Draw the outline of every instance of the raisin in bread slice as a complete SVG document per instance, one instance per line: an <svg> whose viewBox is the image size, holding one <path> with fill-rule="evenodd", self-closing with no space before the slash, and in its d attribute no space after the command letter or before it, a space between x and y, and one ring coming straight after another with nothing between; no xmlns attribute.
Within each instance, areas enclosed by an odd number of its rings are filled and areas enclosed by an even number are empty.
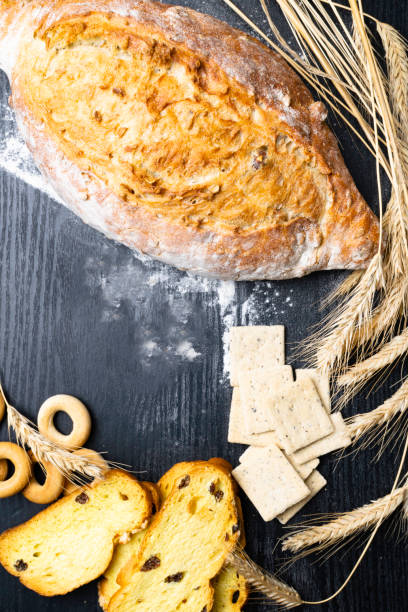
<svg viewBox="0 0 408 612"><path fill-rule="evenodd" d="M239 535L237 524L238 520L234 486L226 470L214 464L207 464L194 467L175 482L171 491L160 511L153 519L144 538L138 557L133 559L121 572L119 578L121 588L113 597L108 608L109 612L150 612L155 609L164 612L173 612L181 607L192 612L212 609L213 602L213 589L210 582L222 567L228 554L236 545Z"/></svg>
<svg viewBox="0 0 408 612"><path fill-rule="evenodd" d="M151 514L151 497L147 490L132 476L121 470L112 470L107 473L106 478L71 494L56 502L26 522L3 533L0 537L0 561L7 571L18 577L24 585L42 595L47 596L65 594L99 577L108 566L112 558L115 542L127 533L144 528Z"/></svg>
<svg viewBox="0 0 408 612"><path fill-rule="evenodd" d="M120 571L129 561L133 557L138 555L142 543L146 532L146 528L136 533L129 536L126 541L120 542L116 545L112 559L102 578L99 582L98 587L99 604L105 612L113 595L120 589L117 579ZM159 511L161 503L161 498L159 489L156 484L148 482L142 482L143 487L149 490L152 498L152 515Z"/></svg>

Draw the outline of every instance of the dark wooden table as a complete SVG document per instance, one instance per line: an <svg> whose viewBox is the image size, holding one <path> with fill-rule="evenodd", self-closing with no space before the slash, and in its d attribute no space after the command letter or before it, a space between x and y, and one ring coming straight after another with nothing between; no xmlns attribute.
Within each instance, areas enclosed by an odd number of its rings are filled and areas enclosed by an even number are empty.
<svg viewBox="0 0 408 612"><path fill-rule="evenodd" d="M320 319L319 302L344 277L344 273L321 273L295 281L228 284L193 279L161 264L140 261L128 249L110 241L88 227L60 205L7 172L0 172L0 372L11 402L34 420L42 401L56 393L70 393L84 400L93 414L93 432L87 446L106 452L109 459L131 465L145 479L155 480L175 462L219 455L235 464L244 447L227 444L227 427L231 390L223 373L223 335L230 324L285 324L287 332L288 350L305 336L309 327ZM350 612L401 612L408 609L407 552L400 537L397 519L383 526L352 583L336 600L320 609ZM378 464L373 461L374 450L348 456L338 464L333 457L323 458L320 467L329 484L308 506L307 513L349 510L389 492L396 469L399 454L389 451ZM44 599L23 587L0 568L0 612L59 612L98 609L95 583L62 598ZM283 575L306 599L320 599L330 594L342 583L356 558L359 549L355 546L321 564L311 557L293 564ZM283 558L277 541L285 531L275 521L266 525L242 494L249 553L260 564L274 571ZM374 165L368 153L332 117L331 122L341 144L347 162L363 195L375 208L376 196ZM408 2L372 0L364 2L367 11L408 33ZM0 531L21 522L40 509L19 496L0 501ZM220 0L187 0L182 3L247 29ZM347 414L373 408L384 399L401 375L399 371L384 386L367 399L363 395L347 409ZM262 28L267 27L256 0L241 0L240 4ZM271 609L254 597L246 609L260 612ZM1 100L6 100L9 86L3 74L0 82ZM8 439L5 422L1 423L0 440ZM273 7L273 16L279 21L279 11Z"/></svg>

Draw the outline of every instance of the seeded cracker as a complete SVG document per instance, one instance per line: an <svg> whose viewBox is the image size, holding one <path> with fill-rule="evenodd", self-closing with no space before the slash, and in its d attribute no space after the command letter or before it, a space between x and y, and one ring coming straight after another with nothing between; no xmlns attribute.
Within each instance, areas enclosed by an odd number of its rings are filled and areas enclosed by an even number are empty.
<svg viewBox="0 0 408 612"><path fill-rule="evenodd" d="M275 429L270 417L269 397L274 393L278 382L288 387L293 381L293 375L291 366L285 365L268 370L255 370L243 372L241 375L239 385L241 401L247 432L258 434Z"/></svg>
<svg viewBox="0 0 408 612"><path fill-rule="evenodd" d="M285 455L285 456L302 479L306 480L317 466L319 465L319 459L314 459L303 464L298 464L294 461L293 456L289 456ZM244 463L252 457L262 460L263 456L263 450L265 449L253 446L250 446L239 458L239 463Z"/></svg>
<svg viewBox="0 0 408 612"><path fill-rule="evenodd" d="M262 449L258 449L259 453L248 458L232 472L233 476L255 506L265 521L271 520L309 495L310 491L301 478L277 446L272 445Z"/></svg>
<svg viewBox="0 0 408 612"><path fill-rule="evenodd" d="M315 469L307 479L306 482L307 487L310 489L310 494L303 500L299 502L287 510L277 517L281 524L285 524L315 496L327 483L324 477Z"/></svg>
<svg viewBox="0 0 408 612"><path fill-rule="evenodd" d="M306 378L290 384L277 380L274 385L274 393L269 397L270 419L272 429L276 432L282 447L289 454L307 446L331 433L334 428L328 414L323 406L313 382Z"/></svg>
<svg viewBox="0 0 408 612"><path fill-rule="evenodd" d="M296 369L296 380L303 380L307 378L311 379L315 386L319 394L321 400L328 413L332 412L331 411L331 406L330 383L328 374L323 374L315 369Z"/></svg>
<svg viewBox="0 0 408 612"><path fill-rule="evenodd" d="M306 463L312 459L326 454L339 449L348 447L351 443L351 438L349 434L345 423L341 414L337 412L332 414L330 418L334 428L333 433L294 453L291 457L298 463Z"/></svg>
<svg viewBox="0 0 408 612"><path fill-rule="evenodd" d="M232 386L238 386L240 378L243 372L250 370L268 370L285 364L284 326L262 326L232 327L230 333L230 381Z"/></svg>
<svg viewBox="0 0 408 612"><path fill-rule="evenodd" d="M293 456L286 456L294 468L299 474L305 482L318 465L319 465L320 461L318 458L313 459L302 464L299 464L294 461Z"/></svg>
<svg viewBox="0 0 408 612"><path fill-rule="evenodd" d="M272 431L259 434L247 434L243 408L240 399L240 392L238 387L234 387L232 397L228 434L228 441L231 443L247 444L257 447L263 447L268 446L271 444L279 444L276 433Z"/></svg>

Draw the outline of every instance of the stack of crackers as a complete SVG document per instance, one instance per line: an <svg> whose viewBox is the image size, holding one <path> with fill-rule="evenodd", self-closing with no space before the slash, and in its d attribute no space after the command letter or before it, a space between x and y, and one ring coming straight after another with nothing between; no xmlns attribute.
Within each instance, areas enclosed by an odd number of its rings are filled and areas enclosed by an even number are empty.
<svg viewBox="0 0 408 612"><path fill-rule="evenodd" d="M287 523L310 499L326 485L326 481L316 469L320 456L348 446L352 443L341 413L331 413L330 389L329 379L312 369L295 370L296 380L291 366L285 364L285 343L283 326L232 327L230 347L232 398L228 438L229 442L251 445L240 458L240 464L233 472L234 477L254 504L265 521L277 518L283 524Z"/></svg>

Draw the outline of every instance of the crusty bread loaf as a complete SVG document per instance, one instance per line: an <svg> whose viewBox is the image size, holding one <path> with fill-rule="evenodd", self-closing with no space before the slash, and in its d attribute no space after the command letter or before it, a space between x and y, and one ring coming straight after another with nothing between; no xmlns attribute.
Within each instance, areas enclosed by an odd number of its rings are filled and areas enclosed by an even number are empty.
<svg viewBox="0 0 408 612"><path fill-rule="evenodd" d="M245 279L294 277L319 269L365 267L379 245L378 222L362 198L344 164L335 139L325 123L326 112L286 63L261 43L222 22L189 9L141 0L33 0L0 4L0 59L11 80L13 106L21 129L38 164L64 202L84 220L111 237L180 268L222 278Z"/></svg>
<svg viewBox="0 0 408 612"><path fill-rule="evenodd" d="M25 523L3 533L0 537L0 561L7 571L18 577L24 585L42 595L49 596L65 594L98 577L103 573L111 561L115 542L123 535L145 527L151 513L151 498L149 493L130 475L120 470L112 470L107 473L105 480L97 482L57 501Z"/></svg>
<svg viewBox="0 0 408 612"><path fill-rule="evenodd" d="M105 612L112 597L116 593L119 588L117 578L121 570L133 556L137 556L144 537L146 532L147 528L129 536L125 541L117 543L112 558L111 562L105 571L98 585L99 604ZM143 481L140 484L149 491L152 499L152 516L160 509L161 501L160 491L157 485L153 483Z"/></svg>
<svg viewBox="0 0 408 612"><path fill-rule="evenodd" d="M176 481L160 511L152 520L142 544L138 557L133 559L121 572L119 578L121 588L113 597L108 608L109 612L151 611L172 612L180 608L200 612L204 609L211 610L213 602L213 589L209 581L219 572L228 554L236 544L239 533L234 489L231 478L225 470L213 464L208 463L193 468Z"/></svg>

